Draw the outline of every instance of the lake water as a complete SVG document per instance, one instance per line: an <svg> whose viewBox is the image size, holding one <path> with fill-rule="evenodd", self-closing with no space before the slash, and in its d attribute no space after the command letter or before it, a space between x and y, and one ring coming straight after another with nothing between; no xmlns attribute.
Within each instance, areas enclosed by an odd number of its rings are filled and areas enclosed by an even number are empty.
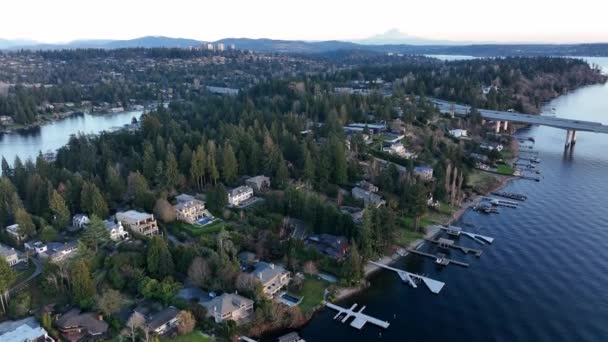
<svg viewBox="0 0 608 342"><path fill-rule="evenodd" d="M87 114L77 115L55 122L37 127L4 134L0 134L0 156L4 157L11 165L17 155L23 161L29 158L35 159L40 151L44 153L50 150L54 151L67 144L71 135L80 133L93 134L116 127L120 127L130 123L133 117L140 118L142 111L133 111L114 114L95 115Z"/></svg>
<svg viewBox="0 0 608 342"><path fill-rule="evenodd" d="M368 324L360 331L331 319L336 313L327 309L320 311L299 334L308 341L515 341L608 341L608 135L579 132L573 152L564 152L565 131L546 127L532 127L520 135L536 137L534 149L539 151L543 179L540 183L523 180L511 182L504 190L526 194L529 198L516 209L500 208L500 214L489 216L468 211L457 224L467 230L494 237L494 244L482 247L465 237L459 239L458 244L484 249L481 258L465 256L459 251L451 251L451 258L471 263L469 269L450 265L442 269L426 258L411 255L398 263L398 267L445 282L445 286L439 295L434 295L422 285L415 289L402 283L395 272L382 271L371 277L371 288L340 303L343 307L356 303L367 306L366 313L391 323L387 330ZM603 122L608 125L608 85L595 85L578 90L555 100L547 106L547 110L554 107L556 116ZM594 58L589 61L602 65L608 72L608 58Z"/></svg>

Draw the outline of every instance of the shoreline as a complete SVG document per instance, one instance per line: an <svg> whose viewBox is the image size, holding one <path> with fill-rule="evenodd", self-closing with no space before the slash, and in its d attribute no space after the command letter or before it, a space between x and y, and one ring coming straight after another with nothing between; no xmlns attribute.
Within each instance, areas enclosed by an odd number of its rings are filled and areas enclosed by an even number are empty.
<svg viewBox="0 0 608 342"><path fill-rule="evenodd" d="M497 184L482 194L477 194L467 201L455 212L451 216L443 225L450 225L462 218L469 209L480 202L485 197L507 186L511 181L519 179L519 177L505 175L501 175ZM368 263L364 267L364 282L361 286L350 288L340 288L333 301L338 301L346 299L363 291L370 286L369 279L373 274L382 269L381 267ZM407 252L402 255L395 253L381 257L375 262L391 266L406 257L411 253ZM512 158L507 161L511 164L518 159L519 153L519 142L514 137L512 142L513 154ZM442 231L429 225L425 230L424 238L433 238ZM409 244L405 249L417 249L423 246L427 242L423 239L417 239ZM315 315L313 311L310 319Z"/></svg>

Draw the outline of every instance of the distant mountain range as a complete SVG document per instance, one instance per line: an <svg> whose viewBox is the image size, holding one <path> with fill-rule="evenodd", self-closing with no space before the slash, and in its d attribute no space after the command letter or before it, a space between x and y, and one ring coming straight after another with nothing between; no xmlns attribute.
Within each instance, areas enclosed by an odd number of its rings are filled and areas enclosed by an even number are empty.
<svg viewBox="0 0 608 342"><path fill-rule="evenodd" d="M354 42L333 40L325 41L308 41L238 38L230 38L222 39L213 43L235 44L238 49L266 52L314 54L323 54L341 50L361 50L382 53L411 54L454 55L466 55L484 57L507 56L537 56L541 55L562 56L608 56L608 43L586 44L473 44L461 42L435 41L406 35L396 30L392 30L383 34ZM19 49L45 50L54 49L99 48L108 49L142 47L146 48L163 47L178 47L197 46L202 45L202 41L190 39L159 36L148 36L129 40L78 40L63 44L50 44L21 40L6 40L0 39L0 49L14 50Z"/></svg>
<svg viewBox="0 0 608 342"><path fill-rule="evenodd" d="M148 36L127 40L77 40L66 43L50 44L31 41L17 41L0 39L0 49L9 49L13 50L18 49L46 50L53 49L66 49L89 48L114 49L119 48L124 48L141 47L145 48L164 47L183 47L200 45L202 42L197 40L181 38L175 38L160 36Z"/></svg>

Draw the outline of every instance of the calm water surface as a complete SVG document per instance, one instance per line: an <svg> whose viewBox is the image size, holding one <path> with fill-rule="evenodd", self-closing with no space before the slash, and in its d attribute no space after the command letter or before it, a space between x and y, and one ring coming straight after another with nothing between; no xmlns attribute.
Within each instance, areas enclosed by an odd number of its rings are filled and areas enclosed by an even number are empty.
<svg viewBox="0 0 608 342"><path fill-rule="evenodd" d="M11 165L16 155L23 161L29 158L35 159L40 151L45 152L49 150L53 151L65 145L69 141L70 135L74 134L83 133L87 134L96 133L116 127L120 127L131 122L133 117L139 118L141 115L141 111L125 112L116 114L94 115L86 114L74 116L49 124L29 129L6 134L0 134L0 156L4 157Z"/></svg>
<svg viewBox="0 0 608 342"><path fill-rule="evenodd" d="M332 320L335 312L323 309L300 333L308 341L510 341L608 341L608 135L578 132L577 142L572 153L564 153L565 131L546 127L533 127L520 134L536 138L535 150L540 152L543 180L539 183L521 180L510 183L505 190L525 194L530 198L517 209L502 208L499 215L488 216L468 211L458 224L468 230L495 237L494 245L481 247L485 253L478 259L453 250L452 258L472 263L468 269L452 266L440 269L430 259L414 256L408 257L398 265L410 271L426 274L447 284L439 295L433 295L424 286L415 289L403 284L394 272L382 271L371 278L372 288L339 304L346 306L356 303L367 306L365 312L392 323L386 330L368 324L360 331ZM608 85L596 85L577 90L550 103L547 109L555 107L556 116L596 121L608 124ZM457 243L476 248L480 246L462 236ZM593 58L592 62L602 65L608 72L608 58Z"/></svg>

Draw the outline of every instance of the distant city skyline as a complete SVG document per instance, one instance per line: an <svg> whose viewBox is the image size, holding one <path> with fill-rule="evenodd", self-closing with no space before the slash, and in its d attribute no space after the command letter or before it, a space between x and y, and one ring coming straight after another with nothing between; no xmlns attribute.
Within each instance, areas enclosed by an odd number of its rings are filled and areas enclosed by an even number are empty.
<svg viewBox="0 0 608 342"><path fill-rule="evenodd" d="M434 40L464 42L480 42L579 43L608 42L608 27L605 23L608 2L593 0L564 1L560 0L513 0L509 2L496 2L477 0L377 1L343 0L328 1L314 0L298 3L276 0L248 1L220 1L208 3L202 1L174 0L170 2L157 0L116 0L94 1L62 0L21 0L8 2L2 5L4 15L0 25L0 39L24 39L47 43L57 43L83 39L129 39L150 35L189 38L204 41L213 41L224 38L264 38L294 40L337 40L350 41L364 39L395 29L410 36Z"/></svg>

